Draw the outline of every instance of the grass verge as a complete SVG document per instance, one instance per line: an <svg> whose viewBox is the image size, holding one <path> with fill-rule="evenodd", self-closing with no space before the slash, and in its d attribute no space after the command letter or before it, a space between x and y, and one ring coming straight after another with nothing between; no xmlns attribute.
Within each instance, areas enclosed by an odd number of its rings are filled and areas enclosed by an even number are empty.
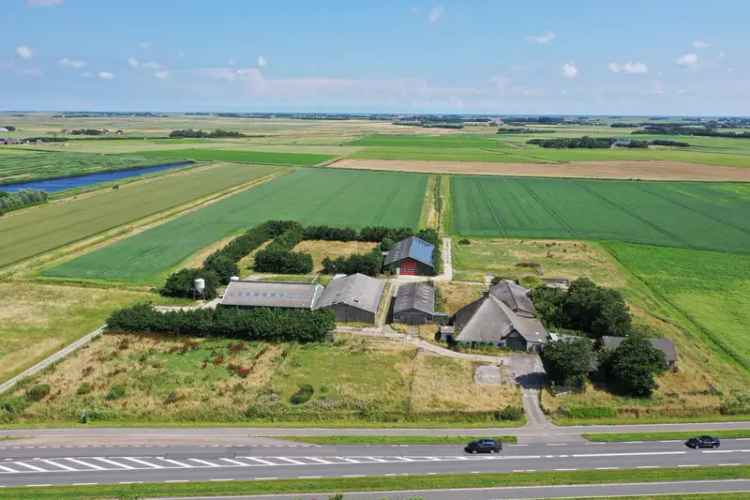
<svg viewBox="0 0 750 500"><path fill-rule="evenodd" d="M614 484L618 483L742 479L750 478L750 466L724 467L640 469L571 471L567 472L453 474L435 476L421 475L394 477L381 477L268 480L213 482L132 484L125 485L61 486L32 488L20 487L0 490L0 498L27 499L56 499L135 498L145 496L203 496L299 493L338 493L360 491L435 490L441 489L583 484Z"/></svg>
<svg viewBox="0 0 750 500"><path fill-rule="evenodd" d="M343 435L341 436L277 436L273 438L275 439L321 445L444 445L465 444L481 437L463 436L383 436L361 435ZM504 436L494 436L494 439L506 443L516 443L518 439L514 436L502 435Z"/></svg>
<svg viewBox="0 0 750 500"><path fill-rule="evenodd" d="M682 432L643 432L621 433L586 433L582 436L591 442L615 442L638 441L681 440L686 440L692 437L703 435L709 435L720 438L729 439L750 438L750 429L734 429L732 430L706 430Z"/></svg>

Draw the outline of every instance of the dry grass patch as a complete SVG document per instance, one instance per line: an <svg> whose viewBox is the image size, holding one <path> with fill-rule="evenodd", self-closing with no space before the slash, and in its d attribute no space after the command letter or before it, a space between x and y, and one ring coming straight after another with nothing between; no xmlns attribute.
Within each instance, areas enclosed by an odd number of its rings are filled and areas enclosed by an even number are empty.
<svg viewBox="0 0 750 500"><path fill-rule="evenodd" d="M437 282L436 285L438 296L438 302L435 308L450 315L454 314L462 307L480 298L487 288L484 284L459 282Z"/></svg>
<svg viewBox="0 0 750 500"><path fill-rule="evenodd" d="M322 272L322 260L327 257L333 259L340 257L347 257L354 254L361 254L368 253L378 246L378 243L373 242L351 241L344 242L334 241L312 240L304 240L294 247L293 251L312 254L315 272Z"/></svg>

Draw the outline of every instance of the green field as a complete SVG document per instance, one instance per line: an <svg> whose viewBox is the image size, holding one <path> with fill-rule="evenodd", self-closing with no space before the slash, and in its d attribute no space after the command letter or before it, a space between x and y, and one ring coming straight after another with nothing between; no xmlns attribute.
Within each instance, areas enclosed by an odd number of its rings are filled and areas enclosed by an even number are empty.
<svg viewBox="0 0 750 500"><path fill-rule="evenodd" d="M49 152L32 152L21 150L6 150L0 157L0 189L3 184L55 177L62 177L100 172L155 164L153 160L141 155L110 155L79 153Z"/></svg>
<svg viewBox="0 0 750 500"><path fill-rule="evenodd" d="M743 252L750 250L750 220L746 216L750 208L750 185L718 183L607 181L472 176L455 176L452 181L452 232L472 236L496 236L530 238L560 238L590 240L613 240L698 249Z"/></svg>
<svg viewBox="0 0 750 500"><path fill-rule="evenodd" d="M219 165L156 177L146 181L122 185L119 190L102 190L85 197L65 200L14 213L0 218L0 267L19 261L139 219L248 182L277 171L274 167L255 167L236 165Z"/></svg>
<svg viewBox="0 0 750 500"><path fill-rule="evenodd" d="M288 219L310 224L359 227L374 225L417 227L427 183L427 175L305 169L241 193L147 231L46 271L44 275L53 277L93 279L133 283L159 283L163 275L195 252L233 233L270 219Z"/></svg>
<svg viewBox="0 0 750 500"><path fill-rule="evenodd" d="M723 352L728 361L736 361L750 370L750 335L746 326L750 323L750 256L703 251L695 251L680 249L647 247L616 243L606 243L615 258L658 295L659 300L676 308L681 314L681 320L692 326L691 330L709 344Z"/></svg>
<svg viewBox="0 0 750 500"><path fill-rule="evenodd" d="M471 161L517 163L556 163L574 161L668 160L713 165L750 167L750 140L727 139L684 136L656 136L644 135L632 136L629 131L600 127L565 127L544 127L555 133L498 135L492 133L495 129L485 129L483 133L458 132L444 135L371 135L352 141L348 145L364 148L353 154L350 158L365 159L442 161ZM643 139L668 139L690 143L690 148L654 147L647 149L546 149L526 144L529 139L540 138L580 137L584 135Z"/></svg>
<svg viewBox="0 0 750 500"><path fill-rule="evenodd" d="M278 152L246 151L215 149L181 149L177 150L167 150L145 151L138 154L159 161L191 160L200 161L219 161L249 163L261 165L306 166L312 166L333 159L333 156L320 154Z"/></svg>

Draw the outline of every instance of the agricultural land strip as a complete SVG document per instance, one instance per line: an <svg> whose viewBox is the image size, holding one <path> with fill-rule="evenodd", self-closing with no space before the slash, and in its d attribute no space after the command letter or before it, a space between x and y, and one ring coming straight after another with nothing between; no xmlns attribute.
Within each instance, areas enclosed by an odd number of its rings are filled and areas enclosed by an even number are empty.
<svg viewBox="0 0 750 500"><path fill-rule="evenodd" d="M596 161L560 163L514 163L450 161L418 161L342 159L328 166L335 168L387 171L399 171L425 173L522 176L537 177L621 179L665 180L750 182L750 168L740 167L705 165L674 161Z"/></svg>
<svg viewBox="0 0 750 500"><path fill-rule="evenodd" d="M526 238L566 238L590 240L608 240L697 249L744 253L750 249L750 221L744 216L750 209L750 185L723 183L650 182L521 178L480 176L455 176L452 180L452 233L473 236L504 236Z"/></svg>
<svg viewBox="0 0 750 500"><path fill-rule="evenodd" d="M379 173L315 169L302 169L253 189L238 194L132 237L45 271L44 276L74 279L104 280L129 283L156 284L175 266L196 252L233 233L269 219L288 219L310 224L359 227L374 225L417 227L427 184L427 176L407 173Z"/></svg>
<svg viewBox="0 0 750 500"><path fill-rule="evenodd" d="M277 172L274 167L255 167L235 165L216 165L162 176L121 186L119 190L102 190L77 198L73 198L9 214L0 219L0 266L5 266L92 236L119 226L187 203L200 198L235 187Z"/></svg>
<svg viewBox="0 0 750 500"><path fill-rule="evenodd" d="M178 150L161 150L141 152L139 154L153 160L164 161L186 160L203 161L219 161L245 163L260 165L301 166L313 166L334 159L332 155L304 153L251 151L215 149L182 149Z"/></svg>

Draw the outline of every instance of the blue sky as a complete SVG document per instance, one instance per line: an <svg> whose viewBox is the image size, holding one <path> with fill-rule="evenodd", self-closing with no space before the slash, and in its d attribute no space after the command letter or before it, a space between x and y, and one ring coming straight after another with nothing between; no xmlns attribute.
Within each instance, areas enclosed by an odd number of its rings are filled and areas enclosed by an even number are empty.
<svg viewBox="0 0 750 500"><path fill-rule="evenodd" d="M750 18L750 2L737 0L692 0L607 2L594 0L517 2L505 1L287 1L259 2L236 0L130 0L123 2L96 0L4 0L0 20L0 109L49 110L262 111L402 112L735 115L750 115L750 37L747 31Z"/></svg>

